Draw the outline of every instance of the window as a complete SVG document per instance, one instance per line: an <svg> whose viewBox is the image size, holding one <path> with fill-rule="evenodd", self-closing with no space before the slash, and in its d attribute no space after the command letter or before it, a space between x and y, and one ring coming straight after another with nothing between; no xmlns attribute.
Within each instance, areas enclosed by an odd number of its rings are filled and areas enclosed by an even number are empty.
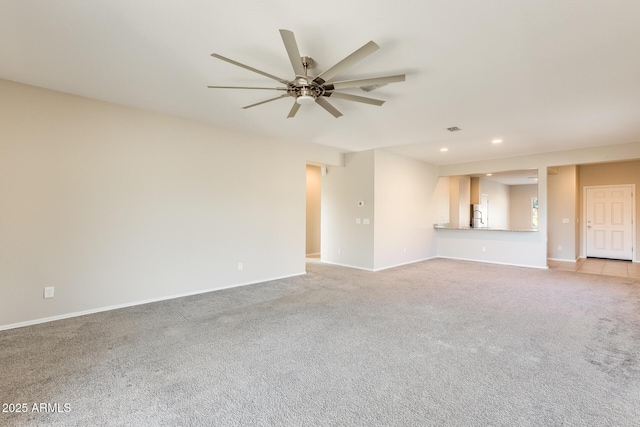
<svg viewBox="0 0 640 427"><path fill-rule="evenodd" d="M538 198L536 197L531 197L531 224L532 228L537 229L538 227Z"/></svg>

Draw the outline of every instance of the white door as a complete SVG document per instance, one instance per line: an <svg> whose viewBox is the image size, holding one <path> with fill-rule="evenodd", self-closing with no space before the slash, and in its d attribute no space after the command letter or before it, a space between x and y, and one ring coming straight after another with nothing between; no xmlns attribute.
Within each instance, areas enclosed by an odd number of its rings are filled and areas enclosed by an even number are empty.
<svg viewBox="0 0 640 427"><path fill-rule="evenodd" d="M586 215L586 239L587 257L595 257L627 260L631 260L633 255L633 186L616 186L586 187L585 209Z"/></svg>

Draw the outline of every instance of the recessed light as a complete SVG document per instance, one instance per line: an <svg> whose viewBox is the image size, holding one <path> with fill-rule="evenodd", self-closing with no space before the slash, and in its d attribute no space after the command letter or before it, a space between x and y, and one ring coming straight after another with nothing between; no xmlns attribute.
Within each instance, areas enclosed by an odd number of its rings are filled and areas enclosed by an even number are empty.
<svg viewBox="0 0 640 427"><path fill-rule="evenodd" d="M498 144L503 142L503 140L501 139L493 139L492 142L494 144Z"/></svg>
<svg viewBox="0 0 640 427"><path fill-rule="evenodd" d="M442 148L441 147L440 152L447 152L448 150L448 148L444 147L446 148Z"/></svg>
<svg viewBox="0 0 640 427"><path fill-rule="evenodd" d="M486 176L491 176L494 174L490 173L487 173Z"/></svg>

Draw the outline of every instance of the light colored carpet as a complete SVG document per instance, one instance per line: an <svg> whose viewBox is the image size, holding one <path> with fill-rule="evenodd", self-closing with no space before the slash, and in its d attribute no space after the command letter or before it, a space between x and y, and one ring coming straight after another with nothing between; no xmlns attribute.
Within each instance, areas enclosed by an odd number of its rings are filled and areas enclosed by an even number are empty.
<svg viewBox="0 0 640 427"><path fill-rule="evenodd" d="M345 426L400 425L638 426L640 422L640 280L634 279L512 267L439 259L374 273L310 262L308 275L0 332L0 402L29 404L29 412L19 414L0 413L1 425L220 425ZM32 404L58 402L61 413L32 412Z"/></svg>

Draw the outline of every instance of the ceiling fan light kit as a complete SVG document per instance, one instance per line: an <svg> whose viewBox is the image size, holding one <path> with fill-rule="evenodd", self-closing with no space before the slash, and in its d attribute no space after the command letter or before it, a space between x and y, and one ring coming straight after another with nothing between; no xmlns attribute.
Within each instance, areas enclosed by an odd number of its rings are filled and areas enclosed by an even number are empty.
<svg viewBox="0 0 640 427"><path fill-rule="evenodd" d="M208 86L208 88L221 89L251 89L285 91L282 95L243 107L245 109L283 98L292 97L296 100L287 117L293 118L301 105L315 103L337 118L343 115L325 98L332 97L345 100L380 106L385 102L382 100L344 93L336 90L360 87L378 87L389 83L405 81L405 74L399 75L332 82L333 78L380 48L372 40L314 78L308 75L308 70L314 67L314 62L312 58L300 54L293 32L281 29L280 33L296 77L292 80L283 79L265 72L214 53L213 57L280 82L285 87L250 87L228 86Z"/></svg>
<svg viewBox="0 0 640 427"><path fill-rule="evenodd" d="M317 98L313 95L300 95L296 97L296 102L301 105L303 105L315 103L316 99Z"/></svg>

